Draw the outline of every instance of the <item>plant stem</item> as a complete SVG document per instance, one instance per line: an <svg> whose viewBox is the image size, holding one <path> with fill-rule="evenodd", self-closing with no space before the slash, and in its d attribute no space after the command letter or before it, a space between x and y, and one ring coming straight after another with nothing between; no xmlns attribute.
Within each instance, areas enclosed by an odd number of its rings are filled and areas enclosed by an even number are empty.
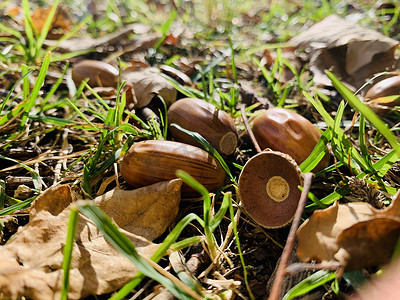
<svg viewBox="0 0 400 300"><path fill-rule="evenodd" d="M274 280L270 295L268 299L271 300L278 300L281 291L281 287L285 276L287 272L287 268L291 253L294 246L296 233L301 221L301 216L303 212L306 202L308 198L308 193L310 189L313 175L312 173L305 173L304 176L304 186L294 217L288 236L287 241L283 250L277 271L275 280Z"/></svg>
<svg viewBox="0 0 400 300"><path fill-rule="evenodd" d="M248 122L247 117L245 113L245 107L243 104L241 107L241 113L244 124L249 135L255 148L257 152L258 153L262 152L262 151L252 131Z"/></svg>

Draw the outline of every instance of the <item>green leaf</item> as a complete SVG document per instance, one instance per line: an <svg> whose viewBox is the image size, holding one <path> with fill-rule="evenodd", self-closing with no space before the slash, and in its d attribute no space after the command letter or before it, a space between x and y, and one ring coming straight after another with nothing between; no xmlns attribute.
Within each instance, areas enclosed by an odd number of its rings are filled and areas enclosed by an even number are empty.
<svg viewBox="0 0 400 300"><path fill-rule="evenodd" d="M202 224L202 221L196 214L190 213L181 220L168 235L160 246L156 251L151 258L153 261L157 262L164 256L166 252L170 247L178 238L183 230L185 229L188 224L194 220L196 220ZM135 277L135 278L128 283L115 294L111 296L110 300L120 300L125 299L128 294L146 277L141 271Z"/></svg>
<svg viewBox="0 0 400 300"><path fill-rule="evenodd" d="M19 203L14 204L5 208L1 210L0 211L0 216L5 216L10 214L20 209L24 208L28 206L36 199L37 195L34 195L36 196L27 199Z"/></svg>
<svg viewBox="0 0 400 300"><path fill-rule="evenodd" d="M54 0L50 10L48 14L39 37L36 42L36 55L39 55L45 39L51 27L52 22L56 12L60 0Z"/></svg>
<svg viewBox="0 0 400 300"><path fill-rule="evenodd" d="M75 237L78 226L79 216L78 211L76 207L75 207L70 210L69 222L68 220L67 236L63 251L63 260L62 267L64 274L63 281L60 298L63 300L67 300L68 298L70 271L71 267L72 255Z"/></svg>
<svg viewBox="0 0 400 300"><path fill-rule="evenodd" d="M110 218L106 215L94 204L88 201L83 201L76 204L80 212L92 221L105 237L115 248L132 262L142 273L161 284L179 299L190 299L188 295L179 287L173 282L159 273L145 260L139 255L134 246L128 237L119 231L117 227L112 222Z"/></svg>
<svg viewBox="0 0 400 300"><path fill-rule="evenodd" d="M42 65L37 78L34 86L27 102L26 102L24 115L22 116L20 124L20 130L25 127L25 122L29 113L34 105L36 101L46 76L49 66L51 58L51 54L52 53L48 52L45 57L42 63Z"/></svg>
<svg viewBox="0 0 400 300"><path fill-rule="evenodd" d="M202 145L204 149L215 157L223 168L227 174L229 178L233 184L237 185L236 180L230 171L230 170L225 161L215 148L213 148L207 140L199 134L199 133L187 130L178 125L174 123L170 125L175 127L181 131L187 134Z"/></svg>
<svg viewBox="0 0 400 300"><path fill-rule="evenodd" d="M335 277L335 273L331 271L324 270L320 270L306 278L292 288L286 293L282 299L283 300L290 300L303 295L324 284L334 279Z"/></svg>
<svg viewBox="0 0 400 300"><path fill-rule="evenodd" d="M327 75L332 82L333 85L343 97L352 107L356 109L377 129L387 140L396 152L400 155L400 145L397 139L387 126L368 106L363 103L332 73L326 70Z"/></svg>
<svg viewBox="0 0 400 300"><path fill-rule="evenodd" d="M310 155L299 166L303 174L304 173L311 172L318 164L325 155L328 150L327 148L327 144L331 141L332 137L332 130L328 127L325 132L324 132Z"/></svg>

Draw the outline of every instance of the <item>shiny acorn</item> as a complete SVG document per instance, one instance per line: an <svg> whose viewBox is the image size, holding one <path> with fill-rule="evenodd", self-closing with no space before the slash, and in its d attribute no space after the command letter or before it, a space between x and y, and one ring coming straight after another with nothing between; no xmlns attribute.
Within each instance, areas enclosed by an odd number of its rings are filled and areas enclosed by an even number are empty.
<svg viewBox="0 0 400 300"><path fill-rule="evenodd" d="M71 73L75 85L79 86L84 79L89 78L88 85L92 87L112 87L116 88L118 83L118 79L119 73L118 69L111 65L102 61L92 60L83 60L74 66Z"/></svg>
<svg viewBox="0 0 400 300"><path fill-rule="evenodd" d="M220 154L229 155L235 151L237 144L238 136L235 124L233 120L228 113L219 109L210 103L200 99L194 98L184 98L172 104L168 111L169 130L174 140L193 145L200 146L195 140L188 135L172 125L172 124L176 124L187 130L196 132L203 136Z"/></svg>
<svg viewBox="0 0 400 300"><path fill-rule="evenodd" d="M147 140L133 144L123 158L121 164L121 175L127 183L134 187L143 187L157 182L169 180L177 178L176 173L178 169L185 171L206 187L208 191L213 192L225 184L226 174L221 165L207 152L195 146L173 141L155 140ZM190 187L184 184L182 187L182 197L192 197L199 196L199 193Z"/></svg>
<svg viewBox="0 0 400 300"><path fill-rule="evenodd" d="M261 149L268 148L275 151L279 151L287 154L295 160L299 166L311 153L322 135L318 129L308 120L294 111L282 108L271 108L264 111L253 120L252 125L252 130L257 141ZM329 164L330 158L328 152L314 169L314 172L326 168Z"/></svg>

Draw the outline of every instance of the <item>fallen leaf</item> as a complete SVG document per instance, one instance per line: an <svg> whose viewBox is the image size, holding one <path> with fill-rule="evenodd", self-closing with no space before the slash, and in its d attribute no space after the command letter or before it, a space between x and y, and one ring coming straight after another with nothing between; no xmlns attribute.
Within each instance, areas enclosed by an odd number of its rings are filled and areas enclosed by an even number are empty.
<svg viewBox="0 0 400 300"><path fill-rule="evenodd" d="M380 210L373 208L369 203L361 203L335 204L328 208L323 210L318 210L300 226L297 232L298 244L297 255L300 260L307 262L314 260L321 262L339 262L345 270L357 270L364 267L384 264L389 262L400 233L400 192L394 196L391 206L385 209Z"/></svg>
<svg viewBox="0 0 400 300"><path fill-rule="evenodd" d="M358 270L367 266L378 266L390 262L393 252L400 234L400 219L396 219L387 217L376 217L369 220L358 222L342 231L337 238L338 245L341 250L335 256L336 259L346 265L346 270Z"/></svg>
<svg viewBox="0 0 400 300"><path fill-rule="evenodd" d="M107 47L111 45L115 45L122 42L129 41L128 36L132 34L146 34L150 31L151 27L141 24L131 24L126 26L122 29L113 33L108 34L98 38L93 38L87 37L77 38L66 40L60 41L45 40L44 44L50 47L55 45L58 52L67 52L82 51L94 49L99 52L107 50Z"/></svg>
<svg viewBox="0 0 400 300"><path fill-rule="evenodd" d="M177 95L177 91L165 78L160 75L160 71L156 68L149 67L151 68L145 68L130 70L132 69L127 69L122 72L121 76L123 80L127 81L127 85L131 85L133 88L135 97L129 100L134 103L137 108L142 108L149 104L154 97L154 96L159 95L163 98L166 104L169 105L175 102Z"/></svg>
<svg viewBox="0 0 400 300"><path fill-rule="evenodd" d="M396 40L389 38L378 32L347 21L335 15L330 15L304 32L290 40L288 44L301 48L310 50L310 69L314 74L314 83L322 85L331 85L330 81L325 74L325 69L330 69L343 80L357 88L364 84L366 79L371 77L376 73L384 71L388 69L393 69L393 65L395 61L394 53L399 44Z"/></svg>
<svg viewBox="0 0 400 300"><path fill-rule="evenodd" d="M127 231L145 238L149 240L153 240L163 234L166 228L174 219L178 213L180 198L180 191L181 185L180 180L172 180L170 183L161 185L150 185L143 189L138 189L134 190L135 197L132 196L133 190L122 190L117 188L108 192L103 195L96 198L95 203L111 218L115 221L117 225Z"/></svg>
<svg viewBox="0 0 400 300"><path fill-rule="evenodd" d="M75 200L69 185L60 185L47 190L34 201L30 213L30 222L16 233L5 246L0 247L0 254L2 258L0 262L0 298L5 299L26 297L32 299L48 299L59 298L63 276L62 264L63 258L63 248L66 238L70 206ZM154 238L161 234L167 227L176 215L180 196L181 181L177 179L170 181L162 182L136 190L124 191L117 189L93 200L125 230L135 232L128 236L142 256L150 257L159 246L139 234L144 230L144 236ZM69 299L78 299L92 295L98 295L111 292L120 288L130 280L138 271L136 267L113 247L101 234L97 228L88 220L81 218L79 222L74 246L71 266ZM153 215L155 219L153 229L150 219ZM154 208L144 206L151 206L151 202L156 204ZM147 216L142 217L142 213Z"/></svg>
<svg viewBox="0 0 400 300"><path fill-rule="evenodd" d="M66 18L65 14L61 9L57 9L56 13L52 21L47 39L57 39L68 32L69 32L71 25L67 18ZM51 7L47 8L38 7L34 11L32 15L31 14L32 23L40 35L42 31L47 18L52 8Z"/></svg>

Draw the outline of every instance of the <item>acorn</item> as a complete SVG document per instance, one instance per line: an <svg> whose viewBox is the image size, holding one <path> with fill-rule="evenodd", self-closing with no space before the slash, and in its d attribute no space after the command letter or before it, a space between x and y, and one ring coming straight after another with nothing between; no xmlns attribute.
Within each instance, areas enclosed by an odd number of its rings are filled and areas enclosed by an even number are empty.
<svg viewBox="0 0 400 300"><path fill-rule="evenodd" d="M72 70L72 78L74 82L77 86L81 84L81 82L87 78L89 78L88 85L92 87L112 87L116 88L118 83L118 79L119 73L118 69L111 65L102 61L92 60L83 60L74 66Z"/></svg>
<svg viewBox="0 0 400 300"><path fill-rule="evenodd" d="M277 228L282 227L290 223L294 216L299 202L301 193L298 187L303 185L303 179L302 174L295 161L289 155L276 151L264 151L250 158L243 168L239 177L238 190L242 205L247 214L258 224L266 228Z"/></svg>
<svg viewBox="0 0 400 300"><path fill-rule="evenodd" d="M295 160L299 166L311 153L318 142L322 134L311 122L302 116L295 112L284 108L271 108L264 111L253 120L252 125L252 130L257 141L261 149L268 148L275 151L279 151L287 154ZM328 152L314 169L315 172L326 168L329 164L330 158Z"/></svg>
<svg viewBox="0 0 400 300"><path fill-rule="evenodd" d="M157 182L169 180L177 178L175 173L179 169L188 173L204 186L208 191L213 192L225 184L226 174L221 165L207 152L197 147L183 143L173 141L155 140L147 140L133 144L123 158L121 164L121 175L128 184L134 187L143 187ZM182 187L182 197L192 197L199 196L198 192L184 184Z"/></svg>
<svg viewBox="0 0 400 300"><path fill-rule="evenodd" d="M174 140L189 144L191 145L200 146L200 144L188 135L177 128L170 125L176 124L187 130L196 132L203 136L220 154L229 155L235 151L237 144L238 136L235 124L233 120L228 113L203 100L195 98L184 98L173 103L168 110L168 119L170 132Z"/></svg>
<svg viewBox="0 0 400 300"><path fill-rule="evenodd" d="M392 109L395 106L399 104L400 90L400 75L396 75L398 76L393 76L378 82L371 87L366 93L365 98L368 104L376 113L380 114Z"/></svg>

